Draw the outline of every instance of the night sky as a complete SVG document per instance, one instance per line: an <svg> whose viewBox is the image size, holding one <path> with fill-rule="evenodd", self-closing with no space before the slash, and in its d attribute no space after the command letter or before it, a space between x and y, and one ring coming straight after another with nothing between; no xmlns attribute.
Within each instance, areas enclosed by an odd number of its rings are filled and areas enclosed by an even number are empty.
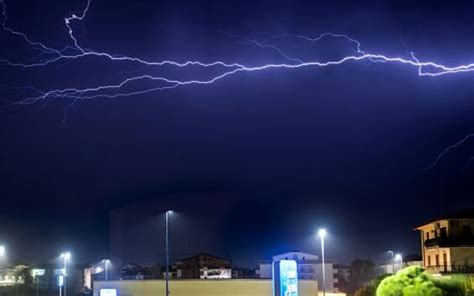
<svg viewBox="0 0 474 296"><path fill-rule="evenodd" d="M417 68L398 64L372 63L368 60L323 68L279 69L237 74L210 85L192 85L122 98L100 98L77 102L70 108L71 99L61 97L13 108L7 101L17 101L28 93L27 86L44 90L72 87L90 87L119 81L134 71L143 74L144 68L93 57L76 61L64 61L45 67L25 69L0 63L0 186L0 242L8 246L10 259L35 262L49 261L66 248L72 251L78 263L92 261L109 256L109 210L149 200L172 204L179 213L172 223L180 230L173 240L174 259L204 250L232 258L236 264L250 266L279 252L297 249L319 253L319 242L314 235L319 226L328 228L327 256L344 264L357 257L380 258L388 248L407 254L418 252L419 242L414 227L432 217L448 211L474 206L474 166L467 163L474 154L474 138L448 152L432 170L424 171L442 151L474 131L474 73L451 74L438 77L419 77ZM239 62L254 66L283 60L274 50L249 44L242 36L263 40L271 34L287 33L314 36L327 32L346 34L362 42L363 50L407 58L407 51L414 51L417 58L454 66L474 62L473 1L366 1L303 1L261 0L203 1L183 0L153 1L93 0L85 21L72 24L83 48L153 60L186 60ZM71 44L63 18L84 8L85 1L37 0L7 0L8 26L57 49ZM309 44L285 38L280 45L304 60L323 59L351 52L350 45L336 41ZM0 36L0 59L28 62L39 53L17 36L2 32ZM209 75L199 68L183 74L172 67L156 68L150 72L174 75ZM158 243L154 257L136 256L138 261L161 261L163 251ZM198 230L203 234L197 243L185 238ZM156 212L158 227L162 227L161 213ZM142 234L156 237L159 232ZM146 246L147 239L136 242Z"/></svg>

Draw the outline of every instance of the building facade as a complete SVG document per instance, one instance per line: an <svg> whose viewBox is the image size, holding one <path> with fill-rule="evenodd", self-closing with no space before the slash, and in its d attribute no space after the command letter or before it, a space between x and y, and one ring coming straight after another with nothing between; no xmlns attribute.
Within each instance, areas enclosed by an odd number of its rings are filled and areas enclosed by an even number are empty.
<svg viewBox="0 0 474 296"><path fill-rule="evenodd" d="M207 280L192 279L190 280L173 280L169 281L169 285L170 295L177 296L268 296L273 294L272 280L251 279ZM120 281L100 281L94 282L93 296L117 295L150 296L164 295L165 287L165 281L161 280L124 280ZM298 291L300 296L317 296L318 292L317 281L301 280L298 283Z"/></svg>
<svg viewBox="0 0 474 296"><path fill-rule="evenodd" d="M474 273L474 209L469 209L440 217L422 225L416 228L420 233L420 237L423 261L423 265L425 269L434 273Z"/></svg>
<svg viewBox="0 0 474 296"><path fill-rule="evenodd" d="M202 253L195 256L190 257L179 260L176 262L177 276L178 279L230 279L232 276L231 262L228 260L219 257L204 253Z"/></svg>
<svg viewBox="0 0 474 296"><path fill-rule="evenodd" d="M296 252L289 252L277 255L272 258L273 262L283 260L296 260L298 267L298 278L302 280L316 280L321 290L323 286L323 267L318 255L304 252L294 251ZM327 291L338 291L337 286L338 281L336 268L335 270L333 263L326 261L324 267L326 278L324 286ZM268 261L269 262L260 262L259 265L258 274L261 279L267 279L272 278L272 262Z"/></svg>

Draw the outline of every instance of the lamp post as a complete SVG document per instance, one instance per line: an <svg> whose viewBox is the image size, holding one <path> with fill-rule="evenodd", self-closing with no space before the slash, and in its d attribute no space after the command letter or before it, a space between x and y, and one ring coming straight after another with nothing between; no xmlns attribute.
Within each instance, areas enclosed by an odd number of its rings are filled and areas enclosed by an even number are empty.
<svg viewBox="0 0 474 296"><path fill-rule="evenodd" d="M322 279L323 296L325 296L325 291L326 289L325 284L326 286L325 265L325 248L324 241L326 234L327 236L327 231L324 229L319 229L318 232L318 236L320 237L321 243L321 247L322 265L322 275L323 281Z"/></svg>
<svg viewBox="0 0 474 296"><path fill-rule="evenodd" d="M108 278L108 266L110 262L110 260L109 259L105 259L104 261L105 267L105 279L107 282Z"/></svg>
<svg viewBox="0 0 474 296"><path fill-rule="evenodd" d="M6 256L6 250L5 246L1 245L0 248L0 267L2 267L4 261Z"/></svg>
<svg viewBox="0 0 474 296"><path fill-rule="evenodd" d="M390 250L387 252L391 254L392 266L392 274L395 274L395 255L394 251Z"/></svg>
<svg viewBox="0 0 474 296"><path fill-rule="evenodd" d="M60 258L62 258L64 262L63 276L64 276L63 280L64 292L64 296L67 296L67 280L66 282L67 274L67 264L71 257L71 253L70 252L66 252L61 254ZM61 287L59 287L60 291L60 296L61 294Z"/></svg>
<svg viewBox="0 0 474 296"><path fill-rule="evenodd" d="M165 228L166 226L165 233L165 243L166 263L166 272L165 276L166 296L169 296L169 248L169 215L173 213L172 209L165 212Z"/></svg>
<svg viewBox="0 0 474 296"><path fill-rule="evenodd" d="M403 266L403 258L401 254L396 254L395 257L394 261L395 261L399 262L400 266L398 270L401 270Z"/></svg>

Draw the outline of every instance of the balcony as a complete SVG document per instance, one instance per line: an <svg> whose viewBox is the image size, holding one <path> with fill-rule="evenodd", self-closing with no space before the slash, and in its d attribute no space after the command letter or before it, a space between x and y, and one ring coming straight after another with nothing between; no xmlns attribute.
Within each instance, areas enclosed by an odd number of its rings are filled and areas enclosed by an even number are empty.
<svg viewBox="0 0 474 296"><path fill-rule="evenodd" d="M474 246L474 236L470 236L444 237L443 236L426 240L425 239L424 245L426 248L437 247L453 247L470 246Z"/></svg>

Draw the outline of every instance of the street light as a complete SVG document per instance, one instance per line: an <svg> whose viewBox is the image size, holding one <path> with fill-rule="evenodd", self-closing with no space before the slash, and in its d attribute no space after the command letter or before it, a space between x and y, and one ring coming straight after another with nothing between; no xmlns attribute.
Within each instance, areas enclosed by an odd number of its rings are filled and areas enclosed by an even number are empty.
<svg viewBox="0 0 474 296"><path fill-rule="evenodd" d="M169 217L173 212L172 210L168 210L165 214L165 228L166 226L165 233L165 243L166 263L166 271L165 278L166 292L165 296L169 296Z"/></svg>
<svg viewBox="0 0 474 296"><path fill-rule="evenodd" d="M395 261L400 262L400 265L399 270L401 270L403 266L403 258L401 254L396 254L395 257Z"/></svg>
<svg viewBox="0 0 474 296"><path fill-rule="evenodd" d="M71 253L69 252L65 252L61 254L60 257L61 258L63 259L64 263L63 275L64 275L63 281L64 291L64 296L67 296L67 285L66 281L67 273L67 264L71 257ZM59 287L59 288L61 292L61 287Z"/></svg>
<svg viewBox="0 0 474 296"><path fill-rule="evenodd" d="M395 274L395 252L391 250L390 250L387 252L391 254L392 262L392 274Z"/></svg>
<svg viewBox="0 0 474 296"><path fill-rule="evenodd" d="M1 268L3 264L5 259L6 259L6 250L5 246L1 245L0 248L0 266Z"/></svg>
<svg viewBox="0 0 474 296"><path fill-rule="evenodd" d="M105 279L107 282L108 278L108 267L110 263L110 260L108 259L104 259L105 269Z"/></svg>
<svg viewBox="0 0 474 296"><path fill-rule="evenodd" d="M325 274L325 252L324 241L326 234L327 236L327 231L324 229L322 228L318 230L318 235L320 238L321 242L321 246L322 264L322 277L323 279L322 284L323 292L323 296L325 296L325 291L326 289L325 284L326 279Z"/></svg>

